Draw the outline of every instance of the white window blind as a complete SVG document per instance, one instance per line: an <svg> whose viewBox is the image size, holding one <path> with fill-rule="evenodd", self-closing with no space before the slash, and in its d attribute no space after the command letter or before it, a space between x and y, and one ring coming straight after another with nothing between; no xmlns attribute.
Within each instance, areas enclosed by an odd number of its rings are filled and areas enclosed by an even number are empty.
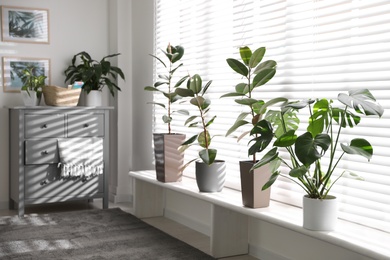
<svg viewBox="0 0 390 260"><path fill-rule="evenodd" d="M382 119L363 118L360 124L355 128L345 130L344 135L348 139L356 137L365 137L374 146L374 155L370 163L359 157L349 156L339 166L340 170L345 169L359 174L365 181L342 177L334 187L332 193L340 199L340 217L344 219L390 232L390 53L390 0L372 0L368 1L356 0L298 0L294 1L278 0L156 0L156 33L155 37L156 55L161 56L160 48L165 49L167 44L182 45L185 49L183 60L184 66L177 72L178 78L188 74L199 73L204 81L214 80L208 92L212 102L210 116L218 115L210 130L212 134L224 136L239 114L243 111L243 107L235 104L232 98L218 98L222 95L234 91L234 86L242 80L226 63L226 58L239 58L238 48L245 45L254 50L260 47L267 47L265 59L275 60L278 64L276 76L256 93L257 97L266 100L280 96L295 100L306 98L328 98L337 99L337 94L356 88L368 88L386 110ZM215 137L211 145L218 150L217 158L226 160L228 177L226 185L238 189L240 185L238 161L247 159L247 139L237 143L235 138ZM272 188L271 197L276 200L295 205L301 206L302 192L299 186L283 178L279 178ZM172 127L175 132L186 133L189 138L195 131L184 126L185 116L175 115ZM161 119L164 112L160 107L155 107L155 132L166 132L166 126ZM186 161L194 158L199 150L195 147L186 153ZM195 167L191 166L185 171L189 175L193 175ZM156 64L156 76L164 69ZM155 94L155 101L160 102L164 98ZM194 112L192 106L186 106L190 111ZM183 108L184 104L175 104Z"/></svg>

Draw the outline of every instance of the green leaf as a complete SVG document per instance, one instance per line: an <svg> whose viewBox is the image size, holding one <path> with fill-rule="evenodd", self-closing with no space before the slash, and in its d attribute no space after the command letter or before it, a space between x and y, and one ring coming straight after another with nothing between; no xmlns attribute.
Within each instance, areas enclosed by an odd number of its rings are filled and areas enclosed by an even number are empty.
<svg viewBox="0 0 390 260"><path fill-rule="evenodd" d="M172 117L170 117L166 115L165 114L162 118L164 123L170 123L172 121Z"/></svg>
<svg viewBox="0 0 390 260"><path fill-rule="evenodd" d="M187 140L183 143L181 145L183 146L191 144L197 139L198 135L195 135L193 136Z"/></svg>
<svg viewBox="0 0 390 260"><path fill-rule="evenodd" d="M275 98L270 100L263 104L263 105L260 109L259 113L262 114L264 114L266 112L267 108L276 104L281 103L282 103L282 105L286 103L287 103L288 99L281 97L277 98Z"/></svg>
<svg viewBox="0 0 390 260"><path fill-rule="evenodd" d="M175 93L182 97L194 97L194 93L191 89L177 88L175 89Z"/></svg>
<svg viewBox="0 0 390 260"><path fill-rule="evenodd" d="M186 125L191 122L199 116L192 116L190 117L186 120L184 125Z"/></svg>
<svg viewBox="0 0 390 260"><path fill-rule="evenodd" d="M261 109L265 103L263 100L258 100L256 103L252 104L252 108L255 113L259 115L259 114L263 114L264 113L260 113Z"/></svg>
<svg viewBox="0 0 390 260"><path fill-rule="evenodd" d="M146 91L160 91L160 90L154 87L148 86L147 86L143 89Z"/></svg>
<svg viewBox="0 0 390 260"><path fill-rule="evenodd" d="M157 87L164 84L168 84L168 82L164 82L160 81L159 82L155 82L154 85L154 87Z"/></svg>
<svg viewBox="0 0 390 260"><path fill-rule="evenodd" d="M249 47L245 46L244 47L240 47L239 50L241 58L245 64L246 65L248 65L252 55L252 52Z"/></svg>
<svg viewBox="0 0 390 260"><path fill-rule="evenodd" d="M182 97L178 95L174 92L170 93L163 92L163 95L168 98L171 103L173 103L180 99Z"/></svg>
<svg viewBox="0 0 390 260"><path fill-rule="evenodd" d="M210 80L210 82L209 80L203 88L202 94L201 95L203 96L205 94L212 82L212 80Z"/></svg>
<svg viewBox="0 0 390 260"><path fill-rule="evenodd" d="M182 65L183 67L183 63L180 64L174 69L170 71L170 74L173 75L177 69L181 67ZM168 78L167 79L168 81Z"/></svg>
<svg viewBox="0 0 390 260"><path fill-rule="evenodd" d="M228 64L233 70L242 75L246 77L247 77L249 72L247 68L244 64L239 61L235 59L230 58L226 60Z"/></svg>
<svg viewBox="0 0 390 260"><path fill-rule="evenodd" d="M280 174L280 173L281 172L277 171L273 173L270 178L267 182L267 183L263 185L262 190L265 190L272 186L273 184L276 180Z"/></svg>
<svg viewBox="0 0 390 260"><path fill-rule="evenodd" d="M172 56L171 62L174 63L181 59L184 54L184 48L182 46L178 45L174 47L172 46L171 45L171 50L173 55Z"/></svg>
<svg viewBox="0 0 390 260"><path fill-rule="evenodd" d="M146 104L152 104L160 106L164 108L166 108L164 104L155 102L149 102Z"/></svg>
<svg viewBox="0 0 390 260"><path fill-rule="evenodd" d="M349 107L354 109L357 113L359 113L367 115L376 115L380 117L383 115L384 110L382 106L377 103L376 104L376 100L369 90L365 89L361 89L363 90L350 90L348 95L341 93L338 96L338 100L345 105Z"/></svg>
<svg viewBox="0 0 390 260"><path fill-rule="evenodd" d="M230 92L232 93L228 93L221 96L220 98L229 97L242 96L246 95L245 94L234 92Z"/></svg>
<svg viewBox="0 0 390 260"><path fill-rule="evenodd" d="M213 123L216 117L217 116L213 116L212 119L211 119L206 123L206 127L207 127Z"/></svg>
<svg viewBox="0 0 390 260"><path fill-rule="evenodd" d="M264 149L268 147L269 143L272 141L273 137L273 130L271 125L268 121L264 120L261 120L255 125L251 131L251 135L257 134L257 137L256 137L249 141L255 143L250 147L248 151L248 155L254 155L255 153L263 151Z"/></svg>
<svg viewBox="0 0 390 260"><path fill-rule="evenodd" d="M266 49L265 47L261 47L254 51L254 52L249 62L249 67L254 68L260 63L264 56L266 51Z"/></svg>
<svg viewBox="0 0 390 260"><path fill-rule="evenodd" d="M263 62L258 65L254 71L254 74L258 74L261 71L267 69L276 69L277 63L273 60L268 60L264 62Z"/></svg>
<svg viewBox="0 0 390 260"><path fill-rule="evenodd" d="M174 86L174 88L176 88L180 86L183 82L189 78L188 74L187 76L185 76L178 81Z"/></svg>
<svg viewBox="0 0 390 260"><path fill-rule="evenodd" d="M188 110L180 109L181 110L177 110L176 112L183 115L187 115L188 117L189 113Z"/></svg>
<svg viewBox="0 0 390 260"><path fill-rule="evenodd" d="M248 84L242 83L240 83L236 85L235 88L236 92L244 94L246 94L250 91L249 90Z"/></svg>
<svg viewBox="0 0 390 260"><path fill-rule="evenodd" d="M360 155L364 157L369 161L372 157L373 153L373 148L370 143L366 140L361 138L357 138L352 140L349 146L342 144L341 145L342 148L345 153L350 154L355 154Z"/></svg>
<svg viewBox="0 0 390 260"><path fill-rule="evenodd" d="M347 110L346 112L345 110L338 108L332 108L332 118L340 125L344 128L348 125L351 129L352 128L360 123L361 119L360 117Z"/></svg>
<svg viewBox="0 0 390 260"><path fill-rule="evenodd" d="M206 129L206 134L202 131L198 136L198 142L201 147L206 148L210 145L210 140L211 142L210 138L211 138L209 133Z"/></svg>
<svg viewBox="0 0 390 260"><path fill-rule="evenodd" d="M250 98L243 98L241 99L235 99L235 102L242 105L253 106L251 105L255 103L258 102L256 99Z"/></svg>
<svg viewBox="0 0 390 260"><path fill-rule="evenodd" d="M291 177L300 178L304 176L307 172L308 170L306 166L302 165L302 166L297 167L290 170L289 174Z"/></svg>
<svg viewBox="0 0 390 260"><path fill-rule="evenodd" d="M201 77L197 74L196 74L190 78L187 82L187 89L189 89L193 91L193 93L198 94L202 89L202 81Z"/></svg>
<svg viewBox="0 0 390 260"><path fill-rule="evenodd" d="M200 151L199 152L199 156L205 164L210 165L214 162L215 159L217 154L217 150L213 149L204 149Z"/></svg>
<svg viewBox="0 0 390 260"><path fill-rule="evenodd" d="M318 134L314 139L310 132L307 132L302 135L298 137L295 143L295 152L299 160L307 167L308 167L317 160L320 159L329 147L331 142L330 136L326 134ZM317 150L319 146L322 150Z"/></svg>
<svg viewBox="0 0 390 260"><path fill-rule="evenodd" d="M272 79L276 72L276 70L274 69L265 69L256 74L256 75L253 80L253 89L257 87L261 86L265 84L270 80Z"/></svg>
<svg viewBox="0 0 390 260"><path fill-rule="evenodd" d="M316 102L313 107L313 114L309 119L309 124L307 128L307 131L311 133L314 137L315 136L320 133L321 133L326 129L329 124L329 115L330 109L328 100L324 99L321 99Z"/></svg>
<svg viewBox="0 0 390 260"><path fill-rule="evenodd" d="M244 120L237 120L234 124L227 132L225 136L228 136L235 131L235 130L244 125L248 124L250 123Z"/></svg>
<svg viewBox="0 0 390 260"><path fill-rule="evenodd" d="M166 69L167 67L163 61L158 57L154 55L150 54L148 54L158 60Z"/></svg>
<svg viewBox="0 0 390 260"><path fill-rule="evenodd" d="M306 99L305 100L289 102L282 105L282 109L281 107L282 113L283 113L289 110L290 108L299 110L300 109L307 107L308 105L313 103L315 102L314 100Z"/></svg>
<svg viewBox="0 0 390 260"><path fill-rule="evenodd" d="M262 166L266 165L266 164L271 162L277 159L279 160L278 158L279 154L276 146L269 151L255 164L254 165L251 170L259 168Z"/></svg>
<svg viewBox="0 0 390 260"><path fill-rule="evenodd" d="M273 145L277 147L287 147L291 146L296 142L297 136L294 130L289 130L289 131L285 133L278 138L277 139L274 143Z"/></svg>

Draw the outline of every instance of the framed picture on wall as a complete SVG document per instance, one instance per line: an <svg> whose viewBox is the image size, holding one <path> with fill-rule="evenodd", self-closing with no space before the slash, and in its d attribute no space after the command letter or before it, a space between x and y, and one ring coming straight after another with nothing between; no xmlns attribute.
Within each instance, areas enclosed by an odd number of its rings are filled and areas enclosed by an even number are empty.
<svg viewBox="0 0 390 260"><path fill-rule="evenodd" d="M24 8L20 7L1 6L2 22L2 40L6 42L40 43L49 43L49 11L46 9Z"/></svg>
<svg viewBox="0 0 390 260"><path fill-rule="evenodd" d="M45 85L50 85L50 59L40 58L33 58L11 57L3 57L3 65L2 69L3 73L3 92L20 92L23 85L22 79L24 70L29 69L37 76L43 75L47 77L45 81Z"/></svg>

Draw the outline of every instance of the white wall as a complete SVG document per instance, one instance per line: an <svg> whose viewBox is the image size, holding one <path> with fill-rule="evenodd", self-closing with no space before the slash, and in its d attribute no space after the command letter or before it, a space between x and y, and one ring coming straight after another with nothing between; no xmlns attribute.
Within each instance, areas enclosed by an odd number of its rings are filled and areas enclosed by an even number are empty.
<svg viewBox="0 0 390 260"><path fill-rule="evenodd" d="M1 5L25 7L42 8L49 9L50 23L50 44L37 44L0 42L0 56L32 57L47 58L51 59L51 84L55 85L64 86L65 77L63 72L70 63L70 61L74 54L84 50L90 53L93 58L99 59L109 53L108 30L109 18L107 10L108 6L108 0L36 0L32 1L28 0L2 0ZM18 93L5 93L0 90L0 159L0 208L8 208L8 110L3 107L23 105L22 99ZM2 79L0 79L0 84L2 89Z"/></svg>

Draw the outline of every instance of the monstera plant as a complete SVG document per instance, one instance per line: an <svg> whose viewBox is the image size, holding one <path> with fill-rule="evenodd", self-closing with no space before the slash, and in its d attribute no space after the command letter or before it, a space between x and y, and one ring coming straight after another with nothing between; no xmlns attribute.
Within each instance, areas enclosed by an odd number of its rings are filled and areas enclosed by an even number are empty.
<svg viewBox="0 0 390 260"><path fill-rule="evenodd" d="M361 137L355 138L346 143L341 143L340 139L344 129L357 126L360 122L362 116L372 116L381 117L384 111L369 90L365 89L350 90L348 94L342 93L338 95L337 102L330 99L324 99L293 101L284 101L278 110L269 110L265 118L273 127L264 129L264 125L259 122L256 126L269 137L270 132L275 138L272 149L267 152L260 161L253 166L254 169L275 161L287 167L288 172L282 172L277 168L269 180L262 188L264 190L269 188L279 176L287 178L299 185L305 191L304 204L304 227L317 230L330 230L334 227L317 228L305 220L305 216L309 218L310 214L320 220L316 212L305 214L305 201L309 204L311 199L323 202L336 198L329 194L333 186L347 171L334 176L335 171L339 171L339 164L346 154L363 156L369 161L373 155L373 148L367 140ZM300 124L296 120L302 109L307 109L309 115L307 129L299 129ZM264 111L268 107L277 103L271 100L259 110ZM281 156L281 149L289 154L289 160ZM326 215L326 211L319 215Z"/></svg>

